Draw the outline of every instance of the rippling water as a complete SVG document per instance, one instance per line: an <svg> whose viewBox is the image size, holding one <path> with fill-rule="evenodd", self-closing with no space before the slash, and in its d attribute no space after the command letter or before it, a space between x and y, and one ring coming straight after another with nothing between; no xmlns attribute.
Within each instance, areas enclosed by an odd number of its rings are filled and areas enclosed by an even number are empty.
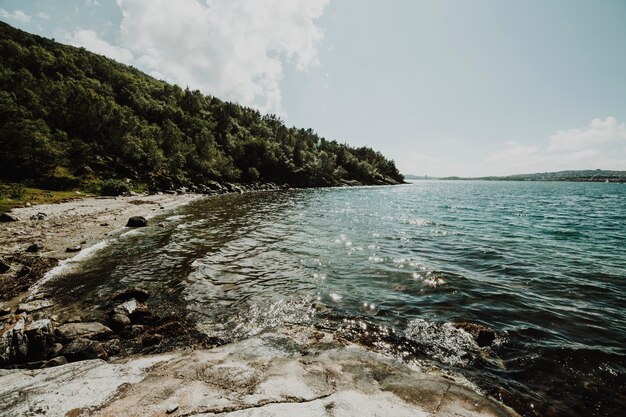
<svg viewBox="0 0 626 417"><path fill-rule="evenodd" d="M110 245L82 264L81 272L61 276L49 288L96 307L112 293L129 286L149 287L157 294L177 294L205 334L226 341L246 338L270 329L295 323L319 327L384 352L420 364L432 363L470 379L480 390L503 400L525 415L614 416L626 413L626 185L618 184L423 181L405 186L302 190L222 196L198 201L167 217L151 221L152 227L130 231L111 241ZM452 325L459 322L479 323L496 331L495 342L481 348L468 333Z"/></svg>

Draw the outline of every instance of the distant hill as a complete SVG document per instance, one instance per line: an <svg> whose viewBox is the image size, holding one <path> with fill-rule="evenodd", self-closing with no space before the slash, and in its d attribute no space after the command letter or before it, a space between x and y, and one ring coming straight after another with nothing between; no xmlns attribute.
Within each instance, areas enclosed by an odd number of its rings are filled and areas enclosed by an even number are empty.
<svg viewBox="0 0 626 417"><path fill-rule="evenodd" d="M428 176L428 175L421 176L409 174L404 174L404 178L408 180L423 180L436 179L438 178Z"/></svg>
<svg viewBox="0 0 626 417"><path fill-rule="evenodd" d="M626 171L616 171L595 169L597 170L574 170L554 172L550 172L527 174L521 174L506 176L494 176L469 178L457 177L447 177L441 179L454 180L481 180L504 181L560 181L593 182L626 182Z"/></svg>
<svg viewBox="0 0 626 417"><path fill-rule="evenodd" d="M392 184L404 182L393 161L367 147L355 148L321 137L312 130L288 126L276 115L263 115L258 111L155 79L136 69L80 48L69 46L19 30L0 21L0 181L63 184L68 186L90 180L127 179L154 189L167 189L178 186L199 185L211 180L248 183L273 182L301 187L328 186L347 184Z"/></svg>

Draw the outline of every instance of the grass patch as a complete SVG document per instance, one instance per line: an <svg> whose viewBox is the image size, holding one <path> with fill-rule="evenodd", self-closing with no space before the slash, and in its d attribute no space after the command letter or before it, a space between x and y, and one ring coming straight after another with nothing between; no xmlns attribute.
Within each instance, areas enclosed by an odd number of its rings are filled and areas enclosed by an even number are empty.
<svg viewBox="0 0 626 417"><path fill-rule="evenodd" d="M34 205L38 204L57 203L88 196L83 191L77 190L54 191L35 188L25 187L19 184L0 184L0 213L8 212L15 207L23 206L27 203Z"/></svg>

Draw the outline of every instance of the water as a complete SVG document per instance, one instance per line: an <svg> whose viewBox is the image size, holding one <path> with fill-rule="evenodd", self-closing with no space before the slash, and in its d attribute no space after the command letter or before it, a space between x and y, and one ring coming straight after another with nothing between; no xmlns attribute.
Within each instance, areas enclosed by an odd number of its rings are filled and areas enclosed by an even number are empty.
<svg viewBox="0 0 626 417"><path fill-rule="evenodd" d="M67 302L72 301L103 309L110 294L132 285L151 288L157 309L160 296L175 295L201 330L216 340L229 341L243 339L277 327L292 325L316 326L380 351L423 366L431 364L467 378L483 392L500 399L524 415L585 416L617 416L626 412L626 184L425 181L403 186L303 190L223 196L197 201L155 226L122 235L82 264L81 272L66 274L49 283L49 289ZM461 321L487 326L497 332L494 342L481 348L468 333L452 325Z"/></svg>

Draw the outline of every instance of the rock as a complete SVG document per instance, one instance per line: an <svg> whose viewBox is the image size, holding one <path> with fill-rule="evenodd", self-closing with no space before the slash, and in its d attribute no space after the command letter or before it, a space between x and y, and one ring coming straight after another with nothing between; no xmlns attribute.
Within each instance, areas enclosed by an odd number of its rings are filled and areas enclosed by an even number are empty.
<svg viewBox="0 0 626 417"><path fill-rule="evenodd" d="M0 414L9 416L34 415L39 407L46 411L45 415L68 416L89 413L100 416L157 416L169 411L173 415L274 416L278 417L299 416L323 417L333 416L357 416L404 417L427 416L486 417L520 417L516 413L496 401L481 395L447 377L418 371L399 360L369 351L363 347L334 339L332 333L315 337L306 329L298 328L296 334L268 334L229 344L210 350L197 350L128 358L121 361L86 361L44 370L16 370L0 375Z"/></svg>
<svg viewBox="0 0 626 417"><path fill-rule="evenodd" d="M59 343L53 343L49 350L48 351L48 357L54 357L58 355L63 348L63 345Z"/></svg>
<svg viewBox="0 0 626 417"><path fill-rule="evenodd" d="M20 314L22 315L13 316L9 322L6 322L0 325L0 366L5 366L17 363L25 362L28 354L28 341L24 334L24 329L26 321L26 314Z"/></svg>
<svg viewBox="0 0 626 417"><path fill-rule="evenodd" d="M108 356L103 346L100 342L80 337L73 340L62 349L60 353L70 361L86 360L91 359L106 359Z"/></svg>
<svg viewBox="0 0 626 417"><path fill-rule="evenodd" d="M149 334L145 335L141 338L141 342L144 347L156 345L160 344L163 339L163 336L157 333L158 334Z"/></svg>
<svg viewBox="0 0 626 417"><path fill-rule="evenodd" d="M136 299L140 302L144 302L148 299L150 295L147 290L140 288L136 287L124 291L115 295L112 299L115 301L127 301L132 299Z"/></svg>
<svg viewBox="0 0 626 417"><path fill-rule="evenodd" d="M43 249L43 245L41 242L37 242L30 245L26 248L26 252L33 253L41 251Z"/></svg>
<svg viewBox="0 0 626 417"><path fill-rule="evenodd" d="M79 316L74 316L65 321L67 322L65 323L75 323L82 322L82 318Z"/></svg>
<svg viewBox="0 0 626 417"><path fill-rule="evenodd" d="M4 213L0 214L0 222L14 222L19 221L19 218L11 214L7 213Z"/></svg>
<svg viewBox="0 0 626 417"><path fill-rule="evenodd" d="M101 223L100 225L101 227L105 227L109 226L109 223Z"/></svg>
<svg viewBox="0 0 626 417"><path fill-rule="evenodd" d="M147 221L144 217L140 216L134 216L130 218L129 217L128 223L127 221L126 227L143 227L147 226Z"/></svg>
<svg viewBox="0 0 626 417"><path fill-rule="evenodd" d="M47 318L34 321L31 323L26 325L24 329L24 334L27 336L28 342L27 360L31 361L39 361L45 359L54 344L54 329L50 319Z"/></svg>
<svg viewBox="0 0 626 417"><path fill-rule="evenodd" d="M124 314L119 313L115 313L110 319L111 327L117 331L118 331L131 324L131 321L129 317Z"/></svg>
<svg viewBox="0 0 626 417"><path fill-rule="evenodd" d="M46 220L44 219L48 216L44 213L40 212L35 215L33 215L29 218L32 220Z"/></svg>
<svg viewBox="0 0 626 417"><path fill-rule="evenodd" d="M109 356L118 355L121 351L122 347L121 342L119 339L112 339L105 342L103 342L103 346L108 355Z"/></svg>
<svg viewBox="0 0 626 417"><path fill-rule="evenodd" d="M3 316L11 313L11 311L12 311L10 307L0 307L0 316Z"/></svg>
<svg viewBox="0 0 626 417"><path fill-rule="evenodd" d="M151 314L149 308L144 304L138 302L133 298L117 306L113 310L113 314L122 314L128 316L132 322L141 322L145 318Z"/></svg>
<svg viewBox="0 0 626 417"><path fill-rule="evenodd" d="M52 301L43 299L45 300L35 300L30 302L20 303L17 307L16 311L19 313L24 312L29 313L46 308L50 307L54 304Z"/></svg>
<svg viewBox="0 0 626 417"><path fill-rule="evenodd" d="M495 339L496 335L494 330L486 326L478 324L466 322L459 322L452 325L459 329L461 329L469 333L476 342L480 347L484 347L491 346Z"/></svg>
<svg viewBox="0 0 626 417"><path fill-rule="evenodd" d="M0 274L5 273L10 270L10 265L2 258L0 258Z"/></svg>
<svg viewBox="0 0 626 417"><path fill-rule="evenodd" d="M81 246L73 246L75 247L70 247L66 248L66 252L68 253L79 252L83 249L82 248Z"/></svg>
<svg viewBox="0 0 626 417"><path fill-rule="evenodd" d="M113 333L109 327L97 322L85 322L81 323L67 323L58 327L56 331L57 336L62 340L67 341L79 338L96 339L101 339L107 337Z"/></svg>
<svg viewBox="0 0 626 417"><path fill-rule="evenodd" d="M42 368L48 368L67 364L68 360L63 356L57 356L45 362L41 367Z"/></svg>

